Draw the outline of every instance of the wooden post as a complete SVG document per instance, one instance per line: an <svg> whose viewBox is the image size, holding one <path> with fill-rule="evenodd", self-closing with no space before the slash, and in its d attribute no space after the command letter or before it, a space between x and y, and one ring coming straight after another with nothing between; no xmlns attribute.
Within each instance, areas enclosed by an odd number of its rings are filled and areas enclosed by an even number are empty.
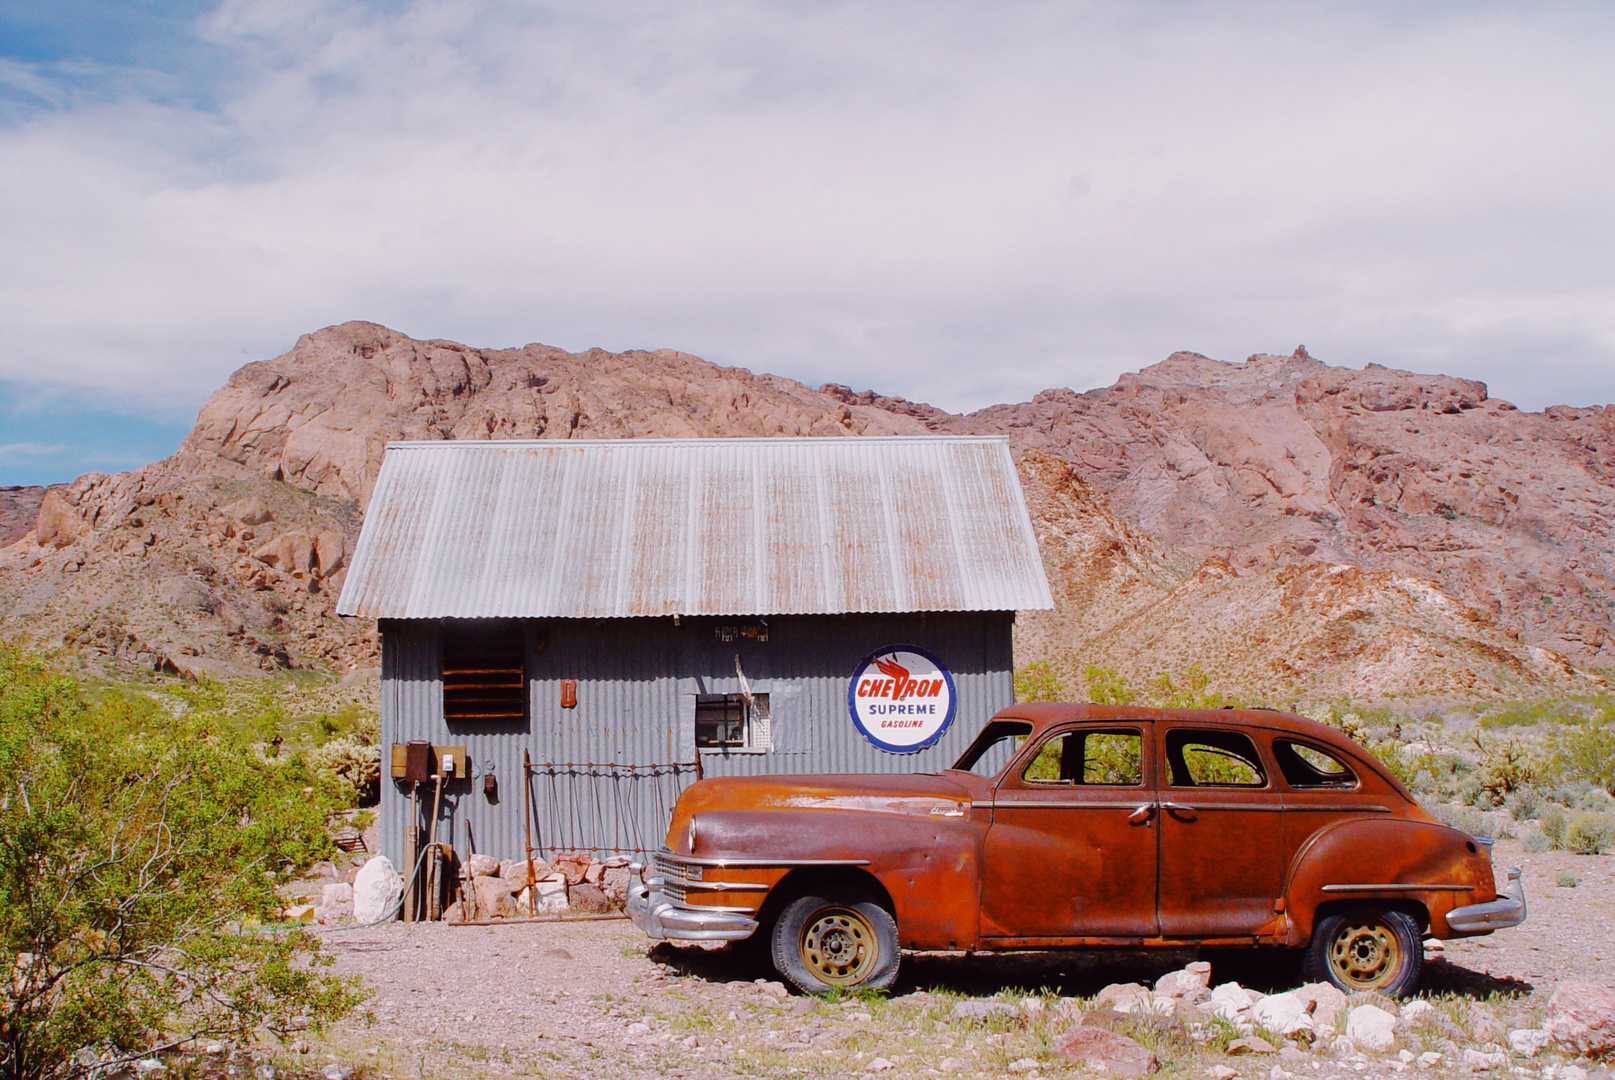
<svg viewBox="0 0 1615 1080"><path fill-rule="evenodd" d="M444 778L440 770L435 777L432 817L429 824L428 843L432 852L430 859L431 864L425 908L426 918L434 921L438 918L440 905L442 853L436 842L437 826L441 808L441 800Z"/></svg>

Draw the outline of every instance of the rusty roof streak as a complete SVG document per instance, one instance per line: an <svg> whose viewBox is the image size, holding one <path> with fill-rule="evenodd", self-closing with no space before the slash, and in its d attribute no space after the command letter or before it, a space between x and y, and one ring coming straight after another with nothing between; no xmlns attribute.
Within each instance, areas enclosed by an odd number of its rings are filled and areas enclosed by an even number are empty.
<svg viewBox="0 0 1615 1080"><path fill-rule="evenodd" d="M338 606L339 614L375 618L598 618L682 615L759 615L1047 609L1053 603L1005 437L960 437L579 440L398 442L389 445Z"/></svg>

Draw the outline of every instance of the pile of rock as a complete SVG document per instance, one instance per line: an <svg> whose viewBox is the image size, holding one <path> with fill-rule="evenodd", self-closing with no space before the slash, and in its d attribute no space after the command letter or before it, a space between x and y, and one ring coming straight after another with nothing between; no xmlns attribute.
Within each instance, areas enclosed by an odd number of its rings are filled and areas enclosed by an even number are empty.
<svg viewBox="0 0 1615 1080"><path fill-rule="evenodd" d="M603 914L621 910L626 901L629 861L625 856L599 860L586 852L557 853L551 860L496 860L486 855L472 855L461 864L461 899L450 905L444 916L447 921L471 921L569 913Z"/></svg>
<svg viewBox="0 0 1615 1080"><path fill-rule="evenodd" d="M1110 984L1085 1008L1075 1000L1062 1001L1061 1009L1078 1022L1055 1046L1066 1060L1125 1075L1143 1075L1159 1068L1153 1052L1114 1029L1125 1023L1183 1027L1196 1042L1210 1043L1232 1027L1236 1036L1227 1042L1227 1055L1275 1055L1281 1063L1272 1073L1321 1053L1349 1062L1365 1062L1371 1055L1382 1056L1393 1071L1448 1065L1473 1073L1504 1069L1551 1048L1574 1057L1603 1057L1615 1051L1615 990L1570 981L1559 985L1548 1004L1546 1020L1540 1028L1525 1026L1520 1018L1504 1023L1482 1004L1470 1004L1458 1021L1425 999L1399 1002L1375 994L1346 995L1328 983L1314 983L1281 993L1264 994L1230 981L1212 988L1210 964L1196 963L1162 977L1152 988L1138 983ZM1556 1067L1561 1080L1588 1080L1589 1074L1577 1065ZM1214 1080L1228 1080L1237 1070L1221 1067L1213 1071Z"/></svg>

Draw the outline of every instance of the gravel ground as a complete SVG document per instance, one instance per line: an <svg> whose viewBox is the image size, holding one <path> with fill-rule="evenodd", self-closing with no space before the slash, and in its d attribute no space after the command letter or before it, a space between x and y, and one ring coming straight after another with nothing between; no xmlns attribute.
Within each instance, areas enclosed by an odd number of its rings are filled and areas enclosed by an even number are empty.
<svg viewBox="0 0 1615 1080"><path fill-rule="evenodd" d="M902 980L892 996L832 1000L788 994L769 972L723 950L653 946L626 920L470 927L401 924L331 935L326 939L339 971L361 974L374 993L371 1022L350 1021L296 1059L313 1069L334 1058L357 1065L361 1073L398 1078L527 1075L566 1077L830 1077L871 1072L879 1076L1077 1076L1081 1070L1061 1064L1051 1045L1071 1022L1060 998L1091 996L1109 982L1148 981L1184 963L1192 954L1029 954L993 957L905 956ZM1571 974L1610 986L1615 978L1615 858L1523 854L1515 842L1498 844L1497 865L1524 864L1532 915L1525 926L1431 952L1425 987L1446 1014L1467 1025L1476 1000L1508 1028L1539 1025L1552 986ZM1224 1063L1246 1077L1285 1080L1271 1071L1329 1078L1406 1070L1393 1056L1348 1061L1322 1054L1228 1058L1193 1043L1180 1031L1142 1033L1163 1057L1163 1076L1199 1076ZM1214 983L1234 979L1267 991L1295 984L1282 960L1238 954L1214 957ZM949 1016L961 997L1035 998L1019 1017L974 1023ZM1515 1075L1555 1079L1564 1060L1551 1053L1511 1062ZM1553 884L1563 870L1581 879L1573 889ZM1441 1076L1453 1064L1450 1046L1446 1061L1427 1074Z"/></svg>

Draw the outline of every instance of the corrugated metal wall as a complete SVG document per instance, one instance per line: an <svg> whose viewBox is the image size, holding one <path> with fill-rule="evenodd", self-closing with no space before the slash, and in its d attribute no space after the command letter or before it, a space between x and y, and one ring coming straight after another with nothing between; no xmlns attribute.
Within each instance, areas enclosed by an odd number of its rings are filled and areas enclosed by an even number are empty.
<svg viewBox="0 0 1615 1080"><path fill-rule="evenodd" d="M773 751L701 751L703 775L826 772L920 772L948 767L992 713L1012 702L1011 612L977 613L775 617L767 620L769 641L719 641L718 627L755 624L758 620L713 618L661 619L551 620L528 624L529 720L524 724L458 723L451 727L441 719L440 622L383 620L383 744L421 739L466 747L473 775L446 786L437 833L465 855L469 820L477 851L503 858L521 858L524 851L522 752L526 749L534 763L556 763L530 778L535 812L534 844L542 849L651 850L660 845L676 795L694 779L694 695L740 692L736 656L753 692L770 694ZM936 655L952 671L958 699L955 722L937 745L915 754L895 755L878 750L859 735L847 713L846 690L853 670L870 651L900 643L917 645ZM411 802L406 788L384 777L381 810L383 851L401 863ZM560 708L560 683L564 678L578 681L577 708ZM427 836L431 791L423 786L417 820ZM497 797L484 795L483 775L491 770L499 780Z"/></svg>

